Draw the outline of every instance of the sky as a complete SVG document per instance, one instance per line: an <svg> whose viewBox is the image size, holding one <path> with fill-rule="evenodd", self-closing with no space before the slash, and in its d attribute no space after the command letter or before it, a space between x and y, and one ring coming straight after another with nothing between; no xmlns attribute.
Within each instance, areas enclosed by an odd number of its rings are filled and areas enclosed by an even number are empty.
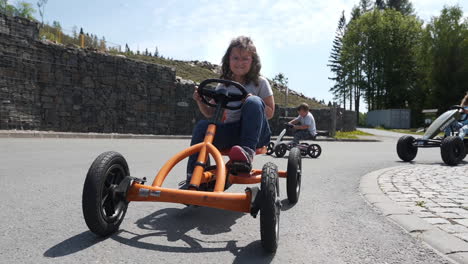
<svg viewBox="0 0 468 264"><path fill-rule="evenodd" d="M102 36L113 45L129 45L132 50L147 50L154 52L156 45L163 56L183 60L204 60L219 64L224 53L231 39L240 35L250 36L257 48L262 64L262 75L271 79L281 71L289 80L289 87L308 96L323 99L327 102L333 100L333 95L328 92L333 83L327 78L333 76L327 65L340 14L344 9L347 20L354 5L358 4L359 0L256 0L161 0L153 1L135 0L131 1L115 0L83 0L79 1L59 0L48 0L45 9L45 22L59 21L64 29L70 32L74 26L83 28L87 32ZM417 16L428 22L432 16L438 16L444 5L459 5L467 17L468 11L468 0L411 0ZM26 0L36 7L36 1Z"/></svg>

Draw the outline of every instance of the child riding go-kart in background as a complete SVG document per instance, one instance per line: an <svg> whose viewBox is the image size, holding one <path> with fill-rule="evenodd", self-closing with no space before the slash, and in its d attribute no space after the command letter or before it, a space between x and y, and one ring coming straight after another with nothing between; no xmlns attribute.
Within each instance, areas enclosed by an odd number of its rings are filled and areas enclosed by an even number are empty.
<svg viewBox="0 0 468 264"><path fill-rule="evenodd" d="M298 116L287 124L293 125L291 129L294 129L294 133L293 144L298 145L300 140L315 139L317 133L316 128L315 120L312 114L310 113L308 103L301 103L297 108Z"/></svg>
<svg viewBox="0 0 468 264"><path fill-rule="evenodd" d="M230 161L243 162L251 164L257 148L265 146L269 143L271 132L267 120L273 117L275 109L275 104L272 90L267 79L260 76L261 62L255 46L249 37L241 36L232 40L225 54L222 59L222 72L220 78L237 82L245 86L248 94L243 102L232 102L228 105L242 104L242 108L238 110L225 110L225 120L223 124L218 124L215 138L213 144L219 149L231 149L229 153ZM207 120L201 120L195 126L192 136L191 145L194 145L203 141L208 126L210 122ZM215 108L203 104L196 87L192 97L197 103L198 107L203 115L207 118L213 117ZM184 189L189 188L189 184L198 156L198 152L189 158L187 166L187 178L184 184L179 188ZM237 92L233 86L225 87L221 83L216 89L225 88L229 91Z"/></svg>
<svg viewBox="0 0 468 264"><path fill-rule="evenodd" d="M453 132L458 132L458 136L463 140L466 135L468 132L468 91L467 93L460 103L460 106L464 108L460 110L462 113L460 120L462 121L455 121L449 126L445 129L445 137L449 136Z"/></svg>

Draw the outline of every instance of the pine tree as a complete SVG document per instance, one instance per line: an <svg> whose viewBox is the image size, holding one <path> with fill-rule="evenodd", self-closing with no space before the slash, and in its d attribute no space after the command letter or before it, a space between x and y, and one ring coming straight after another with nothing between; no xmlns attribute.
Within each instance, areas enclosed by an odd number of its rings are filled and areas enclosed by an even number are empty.
<svg viewBox="0 0 468 264"><path fill-rule="evenodd" d="M413 15L414 13L414 9L411 2L408 0L387 0L386 7L387 8L392 8L398 11L404 15Z"/></svg>
<svg viewBox="0 0 468 264"><path fill-rule="evenodd" d="M343 11L341 16L339 20L335 38L333 42L332 50L330 56L328 67L330 67L332 72L334 73L334 77L329 77L329 79L335 82L334 86L330 90L334 95L336 100L337 99L343 103L345 110L346 108L346 98L347 94L346 89L346 80L344 68L342 58L342 53L343 37L345 33L346 27L346 19Z"/></svg>
<svg viewBox="0 0 468 264"><path fill-rule="evenodd" d="M376 0L374 6L376 8L380 10L384 10L386 7L385 1L383 0Z"/></svg>
<svg viewBox="0 0 468 264"><path fill-rule="evenodd" d="M132 53L132 52L129 47L128 44L125 44L125 54L127 55L131 55Z"/></svg>
<svg viewBox="0 0 468 264"><path fill-rule="evenodd" d="M159 53L157 45L155 48L154 57L159 57Z"/></svg>
<svg viewBox="0 0 468 264"><path fill-rule="evenodd" d="M371 0L360 0L360 5L359 3L360 10L363 12L361 13L365 13L371 10L372 10L372 5Z"/></svg>

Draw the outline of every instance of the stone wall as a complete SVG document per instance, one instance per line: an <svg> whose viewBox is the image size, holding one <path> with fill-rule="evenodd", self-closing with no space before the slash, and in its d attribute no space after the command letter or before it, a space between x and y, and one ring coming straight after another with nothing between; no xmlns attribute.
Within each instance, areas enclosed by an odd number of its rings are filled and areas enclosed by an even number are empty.
<svg viewBox="0 0 468 264"><path fill-rule="evenodd" d="M0 129L29 129L82 132L106 132L168 134L173 133L175 108L172 99L176 96L175 69L164 66L142 62L82 49L42 42L37 39L37 25L24 19L0 16Z"/></svg>
<svg viewBox="0 0 468 264"><path fill-rule="evenodd" d="M175 69L169 67L128 59L122 56L113 56L99 52L49 43L38 40L38 25L28 20L0 15L0 129L48 130L70 132L106 132L148 134L190 134L196 121L203 118L192 98L194 83L176 77ZM316 110L312 110L320 130L328 130L330 126L330 111L326 109ZM274 135L278 134L282 127L285 109L278 108L270 123ZM355 128L356 120L350 122L346 111L341 118L337 112L337 128L345 127L346 130ZM289 114L296 115L295 109L289 109Z"/></svg>

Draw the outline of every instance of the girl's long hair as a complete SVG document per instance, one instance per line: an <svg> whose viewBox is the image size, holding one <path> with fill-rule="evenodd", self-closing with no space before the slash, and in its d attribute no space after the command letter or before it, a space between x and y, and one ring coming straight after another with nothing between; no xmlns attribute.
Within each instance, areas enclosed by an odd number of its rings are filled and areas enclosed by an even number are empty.
<svg viewBox="0 0 468 264"><path fill-rule="evenodd" d="M460 104L462 106L468 106L468 91L465 96L462 100Z"/></svg>
<svg viewBox="0 0 468 264"><path fill-rule="evenodd" d="M230 68L230 55L233 48L239 48L251 52L252 56L252 61L250 71L246 74L245 79L245 84L252 82L258 87L261 67L261 63L255 46L250 38L245 36L240 36L233 39L231 42L222 59L222 63L221 74L220 78L223 79L232 80L233 74Z"/></svg>

